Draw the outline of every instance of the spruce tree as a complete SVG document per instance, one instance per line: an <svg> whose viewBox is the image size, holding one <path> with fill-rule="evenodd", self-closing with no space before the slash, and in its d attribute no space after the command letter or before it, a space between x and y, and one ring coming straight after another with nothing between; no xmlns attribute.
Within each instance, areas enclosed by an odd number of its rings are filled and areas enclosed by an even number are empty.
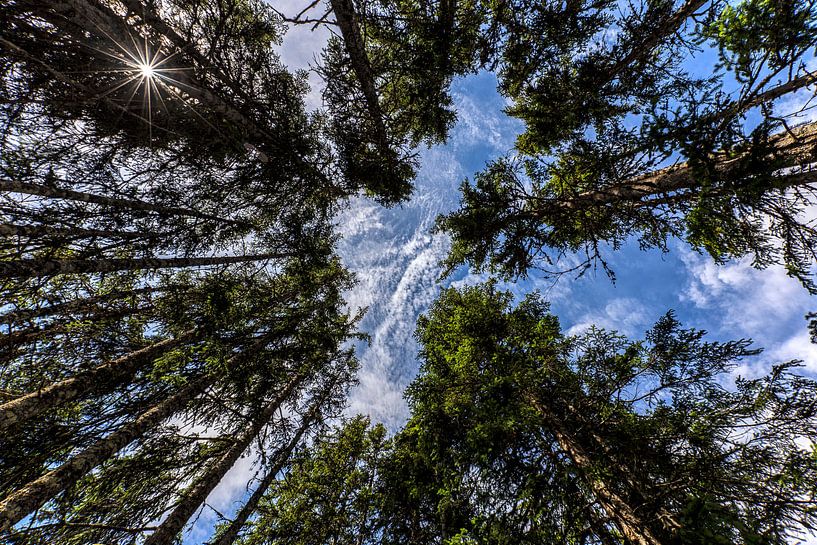
<svg viewBox="0 0 817 545"><path fill-rule="evenodd" d="M298 543L553 543L645 545L696 544L787 544L815 527L817 383L797 374L794 361L774 366L768 375L750 379L730 376L741 362L758 354L748 341L706 342L705 332L683 328L671 312L660 319L643 340L631 341L616 333L593 328L579 336L566 336L544 302L533 294L514 307L511 296L489 284L444 292L418 324L422 364L419 376L407 391L412 415L403 429L387 441L382 430L361 417L324 435L298 457L290 470L269 488L258 518L240 542L248 545Z"/></svg>
<svg viewBox="0 0 817 545"><path fill-rule="evenodd" d="M815 230L805 211L813 201L814 124L803 122L786 107L796 92L806 90L816 81L805 65L817 42L816 11L810 2L772 2L748 0L737 3L692 1L686 2L639 2L622 9L616 2L535 3L511 1L489 9L489 20L500 30L491 53L496 65L500 91L512 101L506 112L525 122L513 153L491 163L470 182L463 183L461 208L441 218L438 225L455 239L448 266L467 263L514 277L536 267L557 274L565 270L560 259L566 254L580 254L579 272L598 264L607 267L605 248L617 248L634 236L642 248L667 249L668 238L678 237L719 261L750 255L757 268L779 263L813 292L811 269L815 259Z"/></svg>
<svg viewBox="0 0 817 545"><path fill-rule="evenodd" d="M272 414L286 406L296 408L322 399L309 421L319 421L335 411L354 375L355 359L341 344L353 333L354 320L341 312L341 292L349 286L349 275L335 262L296 260L275 277L251 269L207 277L183 290L170 290L154 301L155 314L141 325L147 329L197 331L183 339L172 337L171 345L151 350L117 382L96 380L70 398L42 396L52 387L39 387L29 394L17 393L3 406L16 407L20 401L38 400L38 411L8 423L3 442L1 517L4 533L15 542L26 543L45 539L60 542L122 538L125 528L148 528L152 520L173 511L162 527L144 531L158 531L156 539L173 539L225 473L254 441L260 441L268 456L287 447L279 437L290 426ZM59 387L98 372L79 359L77 371L68 372L69 360L58 361L67 378L53 384ZM168 480L154 490L133 488L140 478L153 479L161 475ZM221 438L203 439L182 430L208 428ZM11 525L33 513L31 522L12 529ZM108 509L119 502L126 508L120 513ZM183 275L170 278L173 285L183 282ZM37 356L36 343L25 357ZM20 381L22 366L11 374ZM173 507L172 496L185 500ZM124 490L130 491L126 497L113 499Z"/></svg>

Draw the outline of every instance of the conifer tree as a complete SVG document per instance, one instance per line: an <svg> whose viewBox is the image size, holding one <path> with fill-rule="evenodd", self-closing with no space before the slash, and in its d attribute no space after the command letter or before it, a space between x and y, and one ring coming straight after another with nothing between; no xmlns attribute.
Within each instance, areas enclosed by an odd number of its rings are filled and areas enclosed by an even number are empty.
<svg viewBox="0 0 817 545"><path fill-rule="evenodd" d="M642 341L631 341L613 332L593 328L575 338L564 334L545 303L534 294L513 307L511 296L489 284L444 292L418 326L422 363L420 374L407 392L412 415L404 428L388 441L364 419L357 419L319 439L269 491L259 516L241 542L247 545L342 543L560 543L633 545L787 543L816 528L817 480L817 383L797 374L794 362L774 366L767 377L727 380L741 360L758 355L747 340L722 343L705 341L704 332L682 328L671 312L661 318Z"/></svg>
<svg viewBox="0 0 817 545"><path fill-rule="evenodd" d="M404 446L421 445L413 457L422 469L411 478L424 479L423 471L437 475L428 490L435 500L441 538L472 535L478 541L528 542L584 540L632 543L785 543L803 528L814 528L816 470L814 452L817 411L814 382L796 374L793 363L777 365L768 376L755 379L738 378L733 387L724 387L723 378L741 359L757 354L746 340L726 343L706 342L701 331L683 329L671 313L661 319L642 342L633 342L613 333L593 329L578 338L565 337L544 302L532 295L512 309L509 294L499 293L491 284L446 292L417 326L424 362L421 376L408 390L413 411Z"/></svg>
<svg viewBox="0 0 817 545"><path fill-rule="evenodd" d="M242 545L293 544L312 545L327 543L375 543L380 515L381 482L379 472L391 451L385 428L381 425L371 426L367 418L358 416L335 427L318 437L315 443L296 454L286 475L273 482L269 490L259 503L259 517L249 525L246 533L236 542Z"/></svg>
<svg viewBox="0 0 817 545"><path fill-rule="evenodd" d="M129 533L121 528L148 528L151 521L172 510L164 526L143 532L158 531L156 539L173 539L225 473L253 441L261 441L269 455L286 448L280 437L286 423L272 415L282 407L309 404L311 399L323 399L311 417L317 422L334 411L354 377L355 363L352 354L340 345L352 334L354 320L341 312L341 292L349 286L349 276L335 260L326 263L297 260L276 276L267 277L252 269L207 277L183 290L169 290L154 301L155 315L141 325L147 329L192 330L198 333L144 357L118 384L99 381L69 399L45 399L35 415L9 423L2 444L0 521L8 538L21 543L37 542L47 536L54 542L91 539L118 539ZM226 432L223 438L203 439L182 430L199 428ZM130 489L141 478L160 478L168 479L155 489ZM82 376L85 363L60 361L63 374L71 364L81 366L55 386ZM48 385L29 394L14 394L5 406L50 391ZM34 512L32 523L11 529L11 525ZM120 501L130 507L119 513L109 510ZM22 385L22 366L10 374ZM186 500L174 508L169 499L175 495ZM119 486L131 492L116 500ZM170 278L173 285L183 283L184 275ZM193 477L193 489L183 491ZM29 348L31 357L36 355L36 345ZM231 429L243 430L231 438Z"/></svg>
<svg viewBox="0 0 817 545"><path fill-rule="evenodd" d="M499 28L491 53L496 65L500 91L512 101L506 111L526 124L513 153L491 163L470 182L463 183L461 209L441 218L438 226L454 235L449 267L466 262L514 277L536 267L557 274L566 270L559 260L566 254L580 254L579 272L599 263L606 268L605 247L617 248L632 236L644 247L666 250L669 237L678 237L719 261L750 255L757 268L781 263L810 290L815 290L810 274L817 245L813 223L804 212L813 201L814 125L796 117L789 106L798 91L808 90L816 81L805 65L817 42L817 13L812 2L772 2L753 0L734 2L636 2L623 9L615 2L532 3L511 1L489 9L489 28Z"/></svg>

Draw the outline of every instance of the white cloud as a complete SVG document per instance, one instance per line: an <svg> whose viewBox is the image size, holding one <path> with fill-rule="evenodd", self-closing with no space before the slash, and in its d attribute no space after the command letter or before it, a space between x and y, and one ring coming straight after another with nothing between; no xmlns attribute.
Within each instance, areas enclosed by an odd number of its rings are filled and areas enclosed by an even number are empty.
<svg viewBox="0 0 817 545"><path fill-rule="evenodd" d="M716 264L707 256L703 256L684 248L678 249L689 274L689 283L680 296L680 300L692 302L697 308L717 310L721 329L728 329L759 338L764 330L777 329L784 325L788 326L793 317L802 317L807 311L811 302L806 291L797 280L787 276L783 267L773 266L760 270L753 268L750 259L746 258L721 265Z"/></svg>
<svg viewBox="0 0 817 545"><path fill-rule="evenodd" d="M501 100L497 97L496 104L478 103L463 94L455 93L459 121L452 131L450 143L447 147L435 147L421 152L421 166L411 200L393 209L384 209L364 199L353 199L336 220L342 236L338 250L346 265L357 275L358 283L345 297L351 309L369 307L361 326L371 337L371 345L359 347L358 354L361 364L359 384L350 394L349 413L364 413L394 429L400 426L409 414L402 392L416 374L418 367L417 355L418 347L413 337L417 317L427 310L440 290L440 261L446 256L450 243L446 235L429 233L437 216L453 209L458 201L457 185L469 174L461 161L472 150L479 149L482 158L487 144L495 154L504 152L513 142L513 125L501 113Z"/></svg>
<svg viewBox="0 0 817 545"><path fill-rule="evenodd" d="M811 344L804 317L807 312L817 309L813 300L797 280L786 276L784 267L776 266L761 270L754 269L748 259L717 266L711 259L683 249L682 258L689 273L688 285L680 296L681 300L690 302L700 309L706 310L705 316L712 325L708 328L718 331L725 338L752 338L756 347L765 349L760 356L746 359L732 372L733 376L756 378L768 372L773 364L796 359L803 361L802 373L817 375L817 345Z"/></svg>
<svg viewBox="0 0 817 545"><path fill-rule="evenodd" d="M565 332L570 335L575 335L584 332L592 326L609 330L614 330L629 337L638 336L649 327L651 316L645 305L639 300L629 297L614 298L606 305L602 311L592 311L585 314Z"/></svg>
<svg viewBox="0 0 817 545"><path fill-rule="evenodd" d="M486 108L486 104L462 93L453 93L457 108L458 124L451 138L451 146L456 148L480 145L487 145L496 153L504 153L512 148L517 133L521 125L520 122L502 113L500 109L501 104Z"/></svg>
<svg viewBox="0 0 817 545"><path fill-rule="evenodd" d="M391 266L381 263L377 266L359 272L360 283L350 295L349 301L359 305L364 302L370 306L370 314L364 322L371 337L371 345L359 352L362 367L359 376L360 385L351 392L349 413L365 413L393 428L400 426L407 416L407 407L402 395L403 390L417 371L416 353L417 347L413 334L417 316L428 308L438 292L437 280L440 273L439 261L445 256L448 246L446 237L425 234L423 229L418 229L414 236L399 247L387 247L381 252L369 256L384 258L391 262Z"/></svg>
<svg viewBox="0 0 817 545"><path fill-rule="evenodd" d="M803 370L812 374L817 374L817 345L811 342L808 332L804 329L768 350L768 354L769 358L776 362L780 362L792 360L802 360L803 364Z"/></svg>
<svg viewBox="0 0 817 545"><path fill-rule="evenodd" d="M814 86L810 86L799 91L785 96L775 104L776 115L783 117L796 114L796 120L803 123L817 120L817 108L814 100L815 92ZM817 69L817 58L810 58L805 63L805 70L812 73Z"/></svg>

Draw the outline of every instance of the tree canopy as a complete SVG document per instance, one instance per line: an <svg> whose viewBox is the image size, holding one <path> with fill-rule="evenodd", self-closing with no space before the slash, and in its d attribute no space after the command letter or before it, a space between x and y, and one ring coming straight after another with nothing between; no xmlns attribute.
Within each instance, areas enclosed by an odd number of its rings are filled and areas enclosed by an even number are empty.
<svg viewBox="0 0 817 545"><path fill-rule="evenodd" d="M810 68L817 44L817 5L813 0L487 1L331 0L309 4L293 18L262 0L6 0L0 8L0 541L11 544L182 543L208 508L218 517L206 536L209 545L458 544L784 545L817 528L817 382L799 374L796 361L779 363L763 376L738 377L736 365L759 354L749 340L713 341L667 312L640 341L598 328L568 336L539 294L516 301L494 282L444 291L418 323L421 370L406 393L411 417L395 434L364 416L343 414L359 365L354 352L360 315L343 300L355 280L335 253L337 212L356 196L392 207L410 198L421 145L444 144L457 117L450 87L455 78L490 70L507 102L506 113L524 122L513 149L462 184L462 206L436 223L453 236L448 272L463 263L513 278L537 267L560 276L566 256L579 254L578 272L600 263L611 275L606 256L629 240L663 251L675 237L718 262L749 255L757 268L780 263L813 294L817 242L812 208L817 122L807 121L811 103L792 109L793 97L817 84ZM278 52L289 25L328 26L333 33L315 59L321 105L310 105L309 73L286 66ZM208 498L230 482L243 457L250 459L234 513L220 514Z"/></svg>
<svg viewBox="0 0 817 545"><path fill-rule="evenodd" d="M669 312L638 342L609 331L592 329L578 336L566 336L544 302L534 294L512 307L511 296L488 284L444 292L418 326L422 364L421 372L408 391L412 417L391 441L384 441L382 429L358 418L322 436L268 492L263 511L242 542L249 544L385 543L758 544L784 544L815 528L817 383L797 375L793 363L778 364L769 375L754 379L738 378L733 387L723 381L741 360L758 355L747 340L720 343L705 340L705 332L683 328Z"/></svg>
<svg viewBox="0 0 817 545"><path fill-rule="evenodd" d="M817 43L817 14L813 2L749 0L736 3L693 1L685 2L636 2L624 7L615 2L572 2L565 10L562 3L504 3L489 16L502 29L494 53L500 91L512 101L506 112L525 122L513 153L488 164L472 181L463 183L461 209L440 218L439 226L455 238L448 266L466 263L515 277L534 267L557 273L564 270L560 257L580 253L579 272L599 263L606 268L605 252L635 237L643 248L667 249L668 239L678 237L720 262L749 254L757 268L780 263L812 292L811 268L815 258L815 227L805 210L813 203L814 124L801 121L788 98L815 83L807 65Z"/></svg>

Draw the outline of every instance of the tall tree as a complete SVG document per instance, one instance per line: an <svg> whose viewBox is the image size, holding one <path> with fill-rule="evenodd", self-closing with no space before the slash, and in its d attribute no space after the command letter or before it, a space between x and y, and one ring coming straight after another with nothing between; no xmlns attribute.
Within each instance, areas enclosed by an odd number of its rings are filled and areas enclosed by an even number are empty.
<svg viewBox="0 0 817 545"><path fill-rule="evenodd" d="M791 363L776 366L769 376L751 380L738 378L733 387L724 386L724 377L741 359L757 353L746 340L727 343L705 342L701 331L682 329L671 313L661 319L642 342L631 342L613 333L593 329L578 338L565 337L544 302L532 295L512 309L509 294L497 292L491 284L445 292L417 328L424 362L421 376L409 389L413 413L407 445L421 445L417 456L443 487L429 487L436 500L441 528L451 537L462 531L479 540L492 535L498 541L582 540L633 543L785 543L804 528L813 528L817 469L814 455L817 384L794 373Z"/></svg>
<svg viewBox="0 0 817 545"><path fill-rule="evenodd" d="M328 222L338 200L364 190L391 203L406 197L413 171L408 162L380 150L366 160L369 168L387 165L379 175L353 174L348 149L357 134L369 134L370 120L356 117L338 121L343 112L308 114L303 101L308 89L304 74L290 74L273 50L285 31L279 17L263 2L234 0L203 6L180 2L153 3L134 0L73 0L59 4L14 0L3 10L0 43L3 69L2 112L3 133L0 178L4 276L19 278L81 273L102 274L117 270L212 266L246 259L262 266L271 260L309 251L302 245L329 236ZM37 280L5 283L7 298L37 290ZM342 125L345 129L333 132L325 127Z"/></svg>
<svg viewBox="0 0 817 545"><path fill-rule="evenodd" d="M817 504L817 400L817 383L796 374L793 362L775 366L767 377L727 380L741 360L758 354L746 340L723 343L705 341L703 331L683 329L671 313L660 319L644 340L634 342L612 332L592 328L578 337L565 336L541 299L532 295L514 307L511 295L488 284L445 291L418 325L422 364L420 375L407 391L412 417L391 441L384 441L382 429L368 427L365 419L355 420L315 443L285 477L271 488L260 515L242 544L323 543L552 543L645 545L696 544L784 544L817 527L814 508Z"/></svg>
<svg viewBox="0 0 817 545"><path fill-rule="evenodd" d="M47 539L55 541L114 539L130 534L121 528L148 528L152 520L174 509L169 498L179 494L194 511L253 440L281 433L271 414L286 405L306 402L315 395L336 408L354 377L355 362L350 352L341 346L352 333L355 321L342 312L341 292L349 287L349 275L335 262L296 260L277 276L266 276L252 269L230 275L213 275L184 290L170 290L154 301L155 313L150 328L181 329L194 327L198 337L186 340L187 347L174 346L149 356L127 380L101 388L98 383L62 405L46 404L39 415L12 424L2 445L0 523L13 542L27 543ZM240 441L227 435L219 439L198 439L197 433L186 434L180 429L203 427L219 432L239 428ZM127 484L161 475L168 480L152 491ZM179 513L177 525L165 531L172 539L188 520ZM11 530L10 526L41 507L30 523ZM129 506L121 514L108 509L119 502ZM197 493L183 492L193 477ZM285 448L270 442L268 453ZM128 496L113 500L123 490L129 490ZM183 283L183 276L170 279L173 284ZM198 448L213 440L212 449ZM100 483L110 475L111 483Z"/></svg>
<svg viewBox="0 0 817 545"><path fill-rule="evenodd" d="M580 271L600 262L606 268L604 249L637 237L642 248L657 247L666 250L669 237L682 237L695 249L706 251L718 262L749 255L757 268L781 263L812 292L811 270L817 246L817 234L805 211L813 201L814 124L803 124L788 104L816 81L805 65L817 42L817 11L813 2L695 2L640 2L623 9L615 2L547 3L542 7L525 2L513 3L493 15L505 32L497 48L499 89L513 101L507 112L525 121L525 130L518 139L515 155L492 162L470 183L463 183L461 209L441 218L439 225L455 237L449 266L465 262L513 276L538 266L556 273L564 270L558 259L565 254L581 254ZM708 72L687 67L701 58L719 58Z"/></svg>
<svg viewBox="0 0 817 545"><path fill-rule="evenodd" d="M250 524L246 533L238 542L242 545L283 544L315 545L329 543L375 543L379 501L379 470L390 451L385 428L381 425L371 426L367 418L358 416L321 435L316 442L296 455L286 475L274 482L259 504L259 517Z"/></svg>

